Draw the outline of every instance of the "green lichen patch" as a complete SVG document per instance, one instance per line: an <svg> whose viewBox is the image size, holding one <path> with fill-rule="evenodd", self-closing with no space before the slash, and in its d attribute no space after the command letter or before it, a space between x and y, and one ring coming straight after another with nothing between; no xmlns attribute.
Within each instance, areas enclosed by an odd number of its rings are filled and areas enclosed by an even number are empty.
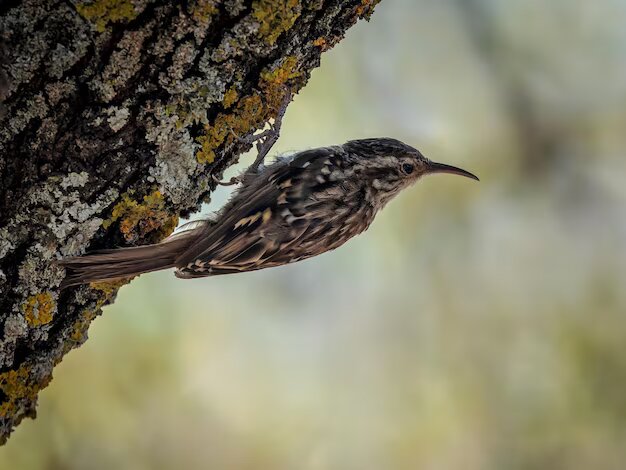
<svg viewBox="0 0 626 470"><path fill-rule="evenodd" d="M175 129L180 130L194 120L189 118L190 116L189 105L181 100L179 103L174 103L168 104L165 108L165 116L174 116L177 118L175 122Z"/></svg>
<svg viewBox="0 0 626 470"><path fill-rule="evenodd" d="M135 199L132 191L122 194L121 201L114 206L110 218L104 221L102 225L105 229L110 227L113 223L118 222L120 231L127 242L135 242L147 236L155 241L159 240L172 233L178 222L178 216L172 215L166 207L164 198L160 191L156 190L140 199Z"/></svg>
<svg viewBox="0 0 626 470"><path fill-rule="evenodd" d="M76 10L81 16L95 25L97 31L101 32L105 31L107 24L112 23L133 20L138 14L131 0L95 0L93 1L76 4Z"/></svg>
<svg viewBox="0 0 626 470"><path fill-rule="evenodd" d="M56 307L56 303L51 293L47 291L29 297L22 305L22 310L27 323L32 327L35 327L48 324L52 321L54 312Z"/></svg>
<svg viewBox="0 0 626 470"><path fill-rule="evenodd" d="M258 33L267 43L273 45L281 34L290 29L301 14L302 10L302 6L300 0L258 0L252 3L252 15L255 20L259 22L259 28Z"/></svg>

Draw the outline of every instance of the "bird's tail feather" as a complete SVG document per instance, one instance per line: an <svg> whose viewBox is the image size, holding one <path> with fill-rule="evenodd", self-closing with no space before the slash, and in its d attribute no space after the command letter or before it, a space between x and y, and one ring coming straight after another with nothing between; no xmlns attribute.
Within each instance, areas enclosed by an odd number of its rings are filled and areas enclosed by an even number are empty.
<svg viewBox="0 0 626 470"><path fill-rule="evenodd" d="M110 281L134 276L144 273L175 267L176 257L188 247L194 237L190 234L181 234L180 236L169 238L160 243L136 247L94 251L83 256L67 258L59 261L58 264L66 268L66 276L61 285L61 289L76 285L99 281Z"/></svg>

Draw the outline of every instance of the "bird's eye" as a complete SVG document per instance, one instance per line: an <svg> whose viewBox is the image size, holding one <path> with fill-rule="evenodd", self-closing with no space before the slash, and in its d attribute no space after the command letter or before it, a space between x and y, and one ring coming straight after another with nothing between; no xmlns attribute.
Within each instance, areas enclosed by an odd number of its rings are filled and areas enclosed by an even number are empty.
<svg viewBox="0 0 626 470"><path fill-rule="evenodd" d="M407 175L411 174L414 170L414 165L413 165L409 163L404 163L401 168L402 168L403 173L407 174Z"/></svg>

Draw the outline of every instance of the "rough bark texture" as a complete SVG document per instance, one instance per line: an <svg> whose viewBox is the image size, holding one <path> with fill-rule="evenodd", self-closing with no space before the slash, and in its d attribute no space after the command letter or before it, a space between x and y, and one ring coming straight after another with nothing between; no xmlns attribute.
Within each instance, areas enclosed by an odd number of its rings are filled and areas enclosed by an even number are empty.
<svg viewBox="0 0 626 470"><path fill-rule="evenodd" d="M53 368L67 352L84 342L89 324L114 297L119 285L99 284L58 292L64 272L52 262L59 257L79 254L90 248L136 245L158 241L173 230L179 217L197 209L215 187L212 175L219 176L248 147L232 136L252 133L274 116L286 93L297 91L305 84L321 53L334 45L357 19L370 15L377 0L202 0L179 2L144 0L41 1L4 0L0 5L0 273L0 441L4 442L23 417L34 417L38 392L50 382Z"/></svg>

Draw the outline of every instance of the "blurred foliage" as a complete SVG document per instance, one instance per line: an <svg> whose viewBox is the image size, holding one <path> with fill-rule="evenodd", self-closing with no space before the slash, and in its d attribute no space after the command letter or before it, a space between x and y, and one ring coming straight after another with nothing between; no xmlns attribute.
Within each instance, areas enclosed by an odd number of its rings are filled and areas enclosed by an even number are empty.
<svg viewBox="0 0 626 470"><path fill-rule="evenodd" d="M1 469L359 469L622 469L626 454L626 140L626 2L619 0L440 0L384 0L369 24L359 24L338 47L324 56L309 85L288 110L278 151L341 143L350 138L390 135L415 145L433 159L467 168L481 176L481 184L446 176L429 177L389 206L367 233L336 252L287 267L243 275L179 282L169 272L146 275L122 290L116 303L91 327L90 340L61 364L50 387L42 394L38 420L25 422L0 452ZM208 210L217 209L227 195L218 193Z"/></svg>

